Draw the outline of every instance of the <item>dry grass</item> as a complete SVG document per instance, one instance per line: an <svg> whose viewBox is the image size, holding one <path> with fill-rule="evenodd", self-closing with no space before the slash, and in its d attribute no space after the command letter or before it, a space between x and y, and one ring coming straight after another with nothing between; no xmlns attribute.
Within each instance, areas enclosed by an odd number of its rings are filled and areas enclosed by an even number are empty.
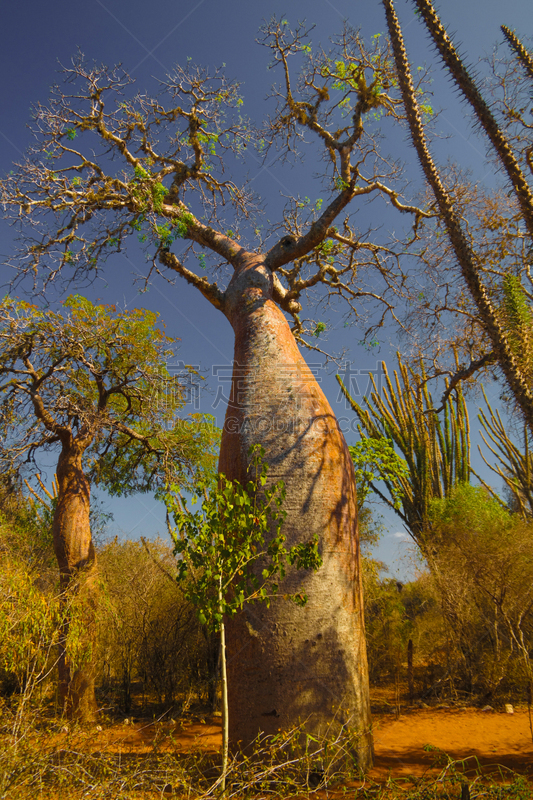
<svg viewBox="0 0 533 800"><path fill-rule="evenodd" d="M207 732L203 738L197 735L202 726L190 720L151 722L135 728L114 725L104 730L67 728L59 721L40 719L34 714L13 738L8 730L9 714L4 707L0 757L0 800L126 800L175 797L209 800L220 795L219 775L220 763L216 737ZM311 797L322 798L356 797L365 800L430 800L434 798L450 798L529 800L533 797L533 786L523 777L502 769L490 785L482 776L481 769L464 774L464 765L435 749L434 760L439 766L439 774L378 782L362 778L350 754L354 735L345 734L332 741L309 742L298 729L257 743L251 756L236 755L230 766L225 800L248 798L282 799ZM184 729L190 736L184 740L181 734Z"/></svg>

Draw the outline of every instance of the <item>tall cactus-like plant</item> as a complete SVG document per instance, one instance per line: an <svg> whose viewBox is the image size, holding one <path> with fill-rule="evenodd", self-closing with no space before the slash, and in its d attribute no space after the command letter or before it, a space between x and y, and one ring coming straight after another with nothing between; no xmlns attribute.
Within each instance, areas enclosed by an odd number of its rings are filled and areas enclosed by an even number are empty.
<svg viewBox="0 0 533 800"><path fill-rule="evenodd" d="M448 397L441 416L435 413L433 399L427 385L423 362L419 362L420 373L405 365L398 354L398 368L392 381L384 364L386 386L382 397L375 384L370 399L365 398L366 408L362 408L351 396L339 377L337 378L344 394L360 421L359 430L362 437L379 440L391 440L404 458L408 468L405 474L381 476L392 498L401 496L401 509L394 501L382 494L374 483L371 487L402 519L410 535L424 552L426 548L430 501L445 497L456 484L468 482L470 475L470 447L468 414L462 393L459 389L454 400Z"/></svg>
<svg viewBox="0 0 533 800"><path fill-rule="evenodd" d="M500 312L503 323L506 327L510 346L519 365L525 377L533 384L533 311L519 277L508 273L504 278L502 284L502 301Z"/></svg>
<svg viewBox="0 0 533 800"><path fill-rule="evenodd" d="M501 29L509 45L514 52L517 58L529 76L533 79L533 58L531 55L522 44L516 35L506 26L502 24Z"/></svg>
<svg viewBox="0 0 533 800"><path fill-rule="evenodd" d="M515 356L505 320L484 284L481 259L470 243L464 231L451 193L446 189L429 151L401 30L392 0L382 0L384 6L397 69L398 79L412 140L426 178L434 194L465 282L476 306L480 322L492 344L493 351L510 389L524 416L529 428L533 432L533 393L527 372L523 370L521 360ZM414 0L442 59L450 71L453 79L471 104L509 178L520 205L522 219L527 230L533 238L533 195L514 153L488 106L462 63L429 0Z"/></svg>
<svg viewBox="0 0 533 800"><path fill-rule="evenodd" d="M434 8L429 0L413 0L439 53L443 62L449 70L455 83L472 107L480 124L490 141L509 178L520 205L524 221L533 238L533 193L519 165L516 155L492 112L463 63L445 30ZM516 36L513 35L513 44L510 37L506 36L514 50L517 45L520 52L519 59L523 65L527 62L526 55L528 55Z"/></svg>

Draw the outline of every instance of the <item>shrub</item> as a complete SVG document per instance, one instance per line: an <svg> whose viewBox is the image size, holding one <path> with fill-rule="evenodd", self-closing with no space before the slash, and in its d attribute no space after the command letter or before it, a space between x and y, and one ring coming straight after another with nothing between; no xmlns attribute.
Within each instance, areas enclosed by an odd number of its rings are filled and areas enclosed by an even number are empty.
<svg viewBox="0 0 533 800"><path fill-rule="evenodd" d="M171 706L180 695L183 703L193 694L207 694L209 681L208 658L209 638L197 621L193 608L184 599L175 579L176 567L172 551L160 539L148 543L128 541L121 542L116 539L103 547L98 556L100 579L102 583L102 607L100 615L100 667L102 688L125 713L130 713L133 704L132 691L140 685L144 697L147 691L152 693L160 705Z"/></svg>

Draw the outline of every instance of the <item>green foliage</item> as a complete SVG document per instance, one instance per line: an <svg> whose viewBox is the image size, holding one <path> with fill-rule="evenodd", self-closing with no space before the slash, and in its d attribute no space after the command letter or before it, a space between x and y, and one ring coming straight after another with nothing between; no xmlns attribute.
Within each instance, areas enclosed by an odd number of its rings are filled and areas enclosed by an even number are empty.
<svg viewBox="0 0 533 800"><path fill-rule="evenodd" d="M229 729L224 617L235 615L246 603L263 602L269 605L271 597L277 594L280 580L285 576L287 565L295 565L297 569L319 569L322 563L318 550L318 537L286 549L285 538L281 530L285 516L282 506L285 495L283 481L267 487L267 464L263 461L264 451L260 445L249 448L251 479L243 487L238 480L230 481L221 473L214 484L200 484L193 498L193 504L201 500L201 509L195 513L188 509L176 486L171 486L165 500L176 524L173 535L178 563L178 580L183 587L185 597L197 607L200 622L211 630L220 632L222 680L223 730L221 789L225 791L228 766ZM302 607L308 601L304 592L285 596Z"/></svg>
<svg viewBox="0 0 533 800"><path fill-rule="evenodd" d="M153 228L156 241L159 248L168 249L175 240L179 238L186 238L188 231L190 225L194 222L194 218L190 212L184 210L168 221L162 224L154 223Z"/></svg>
<svg viewBox="0 0 533 800"><path fill-rule="evenodd" d="M505 531L514 528L515 522L509 512L496 499L488 496L485 488L468 484L459 484L452 489L447 497L434 499L430 505L429 520L434 527L442 528L450 531L458 525L463 529L470 532L470 536L490 535L489 531L501 531L501 536L505 536Z"/></svg>
<svg viewBox="0 0 533 800"><path fill-rule="evenodd" d="M48 595L36 587L34 576L27 572L22 565L4 560L2 574L0 578L0 670L9 673L16 678L16 684L21 691L31 681L32 689L45 678L52 667L51 658L53 647L58 644L61 637L61 628L62 614L58 597Z"/></svg>
<svg viewBox="0 0 533 800"><path fill-rule="evenodd" d="M94 482L104 482L111 493L144 490L155 487L164 470L187 471L194 461L203 468L213 464L218 432L211 422L196 414L180 420L179 413L184 403L184 380L193 380L193 372L185 367L182 375L170 375L166 365L174 356L174 341L157 324L157 314L143 309L118 312L114 306L94 304L78 294L66 299L62 310L43 309L8 297L0 304L0 376L5 377L0 389L0 419L5 437L20 437L16 448L4 448L4 459L19 458L37 443L49 448L45 430L54 433L74 420L86 439L86 467ZM38 396L44 410L37 414L31 396Z"/></svg>
<svg viewBox="0 0 533 800"><path fill-rule="evenodd" d="M139 163L134 167L134 178L130 182L130 189L140 213L145 217L148 212L152 211L158 215L163 214L163 205L165 198L169 191L159 179L158 174L152 175L149 169Z"/></svg>
<svg viewBox="0 0 533 800"><path fill-rule="evenodd" d="M262 602L269 604L271 596L277 593L279 580L283 578L288 564L295 564L298 569L318 569L321 563L316 540L287 549L284 536L281 531L285 515L282 508L285 492L281 481L267 488L267 469L262 448L256 446L252 451L252 478L244 486L221 475L211 484L198 484L192 503L201 502L201 508L195 512L189 510L180 495L168 495L165 500L177 526L174 534L175 552L178 557L178 580L183 584L186 597L198 607L200 621L217 631L225 615L234 615L245 603ZM304 604L307 598L302 592L289 597L298 604ZM178 487L171 487L171 491L177 492Z"/></svg>
<svg viewBox="0 0 533 800"><path fill-rule="evenodd" d="M482 487L459 485L452 489L447 498L434 501L431 506L432 541L434 548L431 555L434 578L456 650L458 663L463 665L459 675L470 691L499 692L516 691L517 684L524 686L533 676L530 654L533 643L533 526L510 512Z"/></svg>
<svg viewBox="0 0 533 800"><path fill-rule="evenodd" d="M357 484L358 506L362 506L372 489L372 482L379 480L388 481L390 488L393 505L396 510L400 508L402 499L401 480L408 478L408 468L406 462L395 451L391 440L364 438L354 446L348 447L355 467L355 473Z"/></svg>

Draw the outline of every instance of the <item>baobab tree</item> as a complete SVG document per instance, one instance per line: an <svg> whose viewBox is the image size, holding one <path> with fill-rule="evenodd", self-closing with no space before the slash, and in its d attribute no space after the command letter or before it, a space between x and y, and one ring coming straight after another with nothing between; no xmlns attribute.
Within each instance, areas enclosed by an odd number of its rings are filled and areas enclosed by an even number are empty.
<svg viewBox="0 0 533 800"><path fill-rule="evenodd" d="M166 360L171 356L173 341L155 326L156 314L141 310L118 313L113 307L97 306L76 295L67 300L62 311L45 310L21 301L7 298L0 304L0 430L2 434L1 465L19 466L41 449L57 453L56 480L57 493L52 514L52 537L58 566L64 619L58 659L60 701L65 714L86 723L95 717L96 707L94 689L98 592L95 555L90 524L90 482L100 482L116 493L147 490L172 479L183 484L194 479L194 469L208 461L214 427L179 418L178 413L183 404L183 376L168 374ZM69 610L75 603L80 630L74 635Z"/></svg>
<svg viewBox="0 0 533 800"><path fill-rule="evenodd" d="M260 732L270 733L304 722L311 734L346 727L358 731L358 762L363 769L371 763L370 718L353 467L346 444L330 406L300 352L298 343L319 349L317 339L325 324L303 319L302 299L315 290L324 304L344 303L346 315L364 327L366 335L396 316L395 305L409 290L398 256L405 243L374 242L373 231L360 232L352 226L348 212L375 198L407 217L406 236L427 212L401 199L403 186L399 165L379 150L379 128L400 123L403 114L389 44L377 35L367 47L353 30L345 29L330 52L312 49L303 26L292 31L283 19L265 25L261 40L272 56L271 68L279 70L282 84L273 91L278 107L263 128L255 129L245 120L238 84L227 80L220 69L211 75L190 63L168 75L157 98L132 94L126 73L85 64L82 58L75 59L47 105L37 105L34 116L36 142L29 155L1 184L1 199L21 228L23 246L12 266L45 284L68 270L74 279L96 275L106 257L126 247L128 237L137 236L152 256L152 271L186 280L229 320L235 333L234 372L220 449L219 470L229 479L246 483L251 445L264 447L271 482L285 481L287 517L284 528L288 548L318 535L323 567L302 580L308 603L302 610L282 599L302 577L289 572L271 608L249 609L228 622L231 740L249 742ZM310 155L315 170L318 145L326 162L320 199L289 199L282 217L265 238L255 222L260 206L245 186L227 176L254 146L262 156L280 148L282 158L292 158L309 137L315 142ZM300 78L294 82L288 64L300 64ZM423 101L423 71L418 94Z"/></svg>

